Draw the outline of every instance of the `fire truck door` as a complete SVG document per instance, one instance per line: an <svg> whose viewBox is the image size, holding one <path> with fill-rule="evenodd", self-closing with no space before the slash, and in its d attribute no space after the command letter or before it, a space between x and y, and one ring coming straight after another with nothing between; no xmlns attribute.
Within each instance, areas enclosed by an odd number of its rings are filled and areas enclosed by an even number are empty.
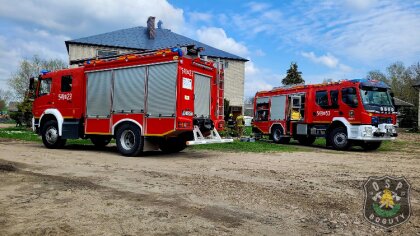
<svg viewBox="0 0 420 236"><path fill-rule="evenodd" d="M36 118L40 118L45 109L50 108L54 106L54 95L53 88L54 84L52 82L52 78L44 78L39 81L39 82L37 94L37 99L35 99L33 106L35 108L33 111L35 119Z"/></svg>
<svg viewBox="0 0 420 236"><path fill-rule="evenodd" d="M209 118L210 114L210 86L211 78L200 74L195 74L194 79L194 114L198 117L200 117Z"/></svg>
<svg viewBox="0 0 420 236"><path fill-rule="evenodd" d="M76 90L80 88L75 88L72 74L65 74L57 78L58 82L56 84L58 85L57 92L56 101L56 106L60 108L60 111L64 119L70 119L74 118L75 109L79 109L79 104L75 104L75 100L79 102L80 98L75 98L73 95L75 91Z"/></svg>
<svg viewBox="0 0 420 236"><path fill-rule="evenodd" d="M86 117L85 134L110 134L110 124L112 83L112 71L99 71L97 72L89 72L87 75L87 92Z"/></svg>
<svg viewBox="0 0 420 236"><path fill-rule="evenodd" d="M170 63L154 65L148 66L147 89L146 113L144 134L148 136L163 136L172 132L175 130L176 100L177 102L176 93L177 72L178 64L170 62Z"/></svg>

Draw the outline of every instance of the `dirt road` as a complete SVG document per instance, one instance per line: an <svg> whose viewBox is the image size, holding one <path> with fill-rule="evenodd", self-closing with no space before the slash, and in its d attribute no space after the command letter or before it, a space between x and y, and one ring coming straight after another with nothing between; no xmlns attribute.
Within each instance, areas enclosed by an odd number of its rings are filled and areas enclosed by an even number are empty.
<svg viewBox="0 0 420 236"><path fill-rule="evenodd" d="M349 235L384 234L385 231L366 222L363 218L363 184L369 176L381 176L386 175L405 176L412 185L411 202L413 215L407 223L392 229L391 235L420 235L420 206L419 202L420 170L420 156L418 151L400 153L396 151L387 153L337 152L315 148L309 152L263 154L200 152L188 150L175 155L163 155L159 153L150 153L144 157L130 158L119 156L114 146L102 151L86 146L71 146L64 150L47 150L41 144L6 140L0 140L0 235L143 235L147 234L168 235L249 235L283 235L344 234Z"/></svg>

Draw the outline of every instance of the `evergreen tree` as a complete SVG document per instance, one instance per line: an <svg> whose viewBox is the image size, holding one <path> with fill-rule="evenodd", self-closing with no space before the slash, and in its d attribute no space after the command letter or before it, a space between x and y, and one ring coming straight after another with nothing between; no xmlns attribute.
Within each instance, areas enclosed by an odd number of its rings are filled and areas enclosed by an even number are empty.
<svg viewBox="0 0 420 236"><path fill-rule="evenodd" d="M287 71L287 76L282 80L282 84L285 85L291 85L305 83L305 82L301 75L303 73L298 71L298 67L297 63L291 63L290 67Z"/></svg>

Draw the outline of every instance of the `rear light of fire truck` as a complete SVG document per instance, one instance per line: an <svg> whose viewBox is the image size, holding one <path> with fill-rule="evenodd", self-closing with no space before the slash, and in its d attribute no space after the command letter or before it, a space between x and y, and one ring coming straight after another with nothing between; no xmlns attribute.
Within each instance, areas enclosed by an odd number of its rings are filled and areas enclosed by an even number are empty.
<svg viewBox="0 0 420 236"><path fill-rule="evenodd" d="M192 126L191 127L191 122L183 122L179 121L178 124L178 128L191 128Z"/></svg>

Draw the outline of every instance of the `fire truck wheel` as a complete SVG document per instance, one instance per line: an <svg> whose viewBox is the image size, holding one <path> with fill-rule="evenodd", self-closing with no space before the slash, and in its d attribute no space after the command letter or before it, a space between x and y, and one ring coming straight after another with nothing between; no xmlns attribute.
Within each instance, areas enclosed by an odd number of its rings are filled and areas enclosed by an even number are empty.
<svg viewBox="0 0 420 236"><path fill-rule="evenodd" d="M274 127L272 130L271 138L275 143L282 144L288 144L290 141L290 137L280 137L284 134L283 133L280 127Z"/></svg>
<svg viewBox="0 0 420 236"><path fill-rule="evenodd" d="M141 135L141 131L139 127L135 125L131 124L123 124L123 125L119 127L116 133L116 141L117 147L120 153L125 156L136 156L141 152L143 145L143 140Z"/></svg>
<svg viewBox="0 0 420 236"><path fill-rule="evenodd" d="M338 127L334 129L333 129L331 133L329 135L329 142L335 150L347 150L351 147L351 143L347 135L347 131L345 127Z"/></svg>
<svg viewBox="0 0 420 236"><path fill-rule="evenodd" d="M316 138L315 136L311 136L307 137L306 136L302 137L298 137L297 139L299 143L306 146L310 146L311 145L315 142Z"/></svg>
<svg viewBox="0 0 420 236"><path fill-rule="evenodd" d="M92 143L97 147L102 148L100 147L104 147L109 144L112 138L108 136L94 136L90 138Z"/></svg>
<svg viewBox="0 0 420 236"><path fill-rule="evenodd" d="M53 120L47 122L43 125L41 135L42 133L42 139L45 146L46 147L51 149L60 148L64 146L66 142L66 139L62 139L59 135L58 130L58 126L57 121Z"/></svg>
<svg viewBox="0 0 420 236"><path fill-rule="evenodd" d="M364 143L361 145L364 150L369 151L377 150L381 145L382 142L380 141L378 142L368 142Z"/></svg>
<svg viewBox="0 0 420 236"><path fill-rule="evenodd" d="M173 139L168 139L159 144L159 148L165 153L174 153L179 152L185 149L186 147L186 143L185 139L181 138L171 138Z"/></svg>

